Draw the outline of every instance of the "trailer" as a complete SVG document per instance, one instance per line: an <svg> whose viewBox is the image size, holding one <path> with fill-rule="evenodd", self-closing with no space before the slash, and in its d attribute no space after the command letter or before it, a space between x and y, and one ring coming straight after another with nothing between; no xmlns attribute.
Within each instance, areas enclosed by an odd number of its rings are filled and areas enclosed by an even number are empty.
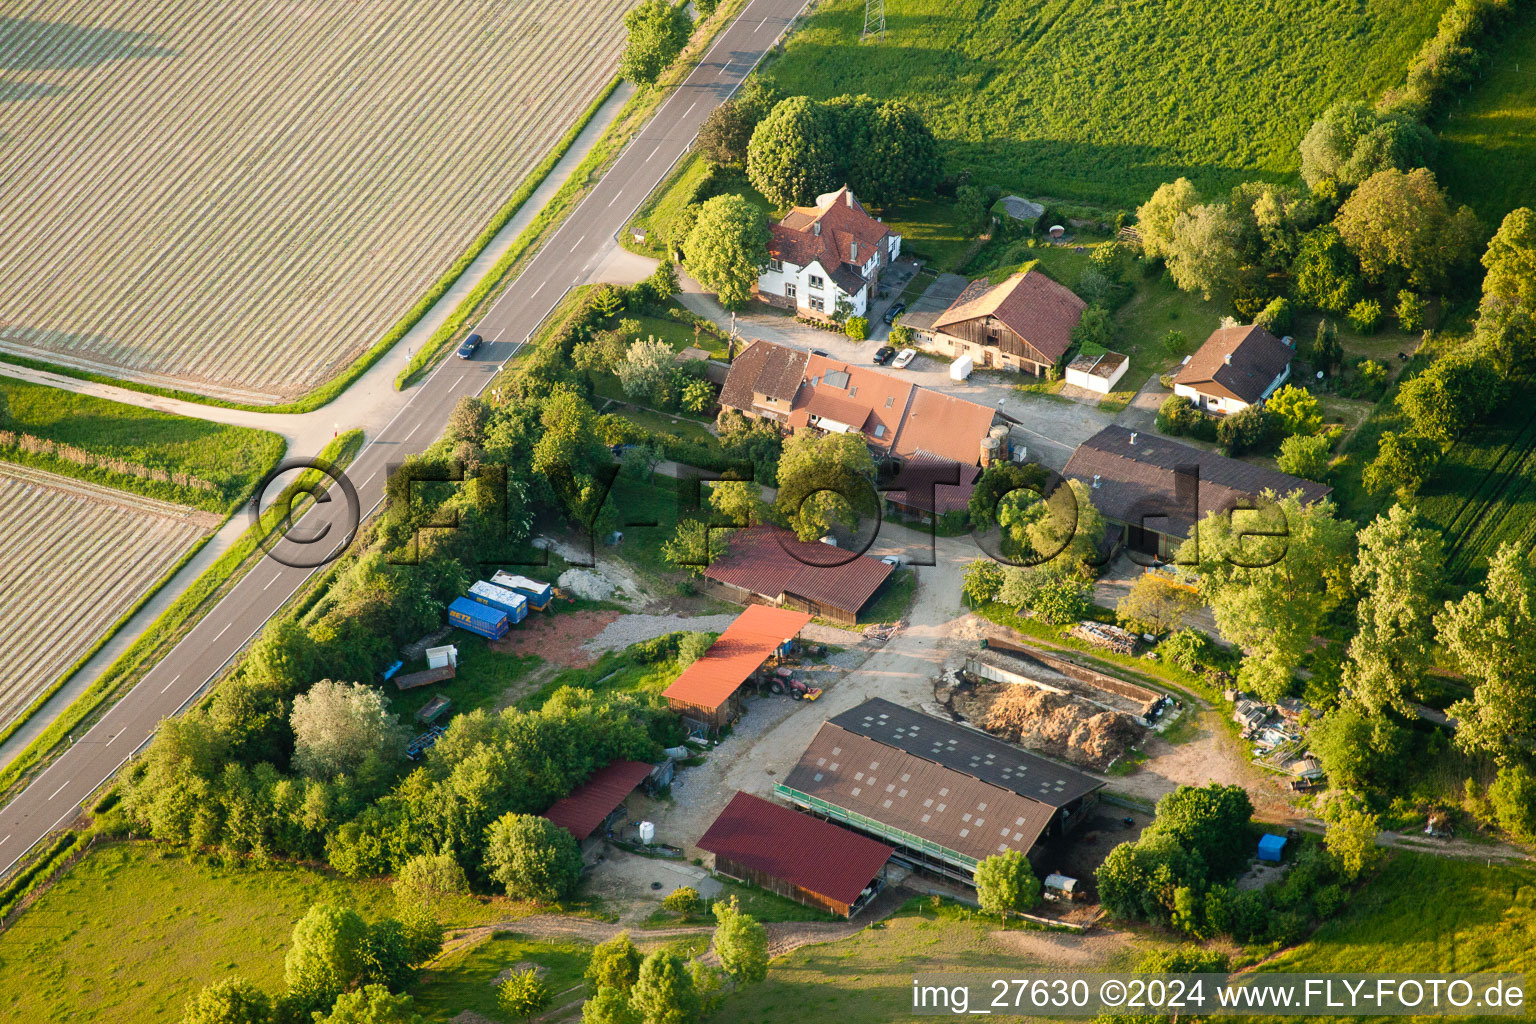
<svg viewBox="0 0 1536 1024"><path fill-rule="evenodd" d="M454 599L448 610L448 616L451 624L488 639L497 640L505 636L509 629L507 615L501 611L476 602L465 597Z"/></svg>
<svg viewBox="0 0 1536 1024"><path fill-rule="evenodd" d="M553 597L553 587L549 584L534 580L525 576L511 574L504 571L497 571L492 577L490 582L495 586L514 591L526 597L529 607L535 611L544 611L550 604Z"/></svg>
<svg viewBox="0 0 1536 1024"><path fill-rule="evenodd" d="M523 594L486 581L479 581L472 586L466 596L478 603L503 612L507 615L509 624L517 624L525 619L528 611L529 599Z"/></svg>

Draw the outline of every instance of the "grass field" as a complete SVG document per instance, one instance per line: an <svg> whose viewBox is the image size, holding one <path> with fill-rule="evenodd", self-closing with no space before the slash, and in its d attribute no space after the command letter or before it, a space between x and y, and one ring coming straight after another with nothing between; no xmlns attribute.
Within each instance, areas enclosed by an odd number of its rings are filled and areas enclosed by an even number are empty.
<svg viewBox="0 0 1536 1024"><path fill-rule="evenodd" d="M506 690L530 673L541 661L537 657L502 654L491 650L485 639L457 630L446 642L455 645L458 651L457 674L454 679L413 690L401 691L387 684L383 688L390 709L409 725L416 727L414 714L437 695L447 696L453 703L452 713L462 713L479 709L493 710ZM426 670L426 657L402 667L402 673Z"/></svg>
<svg viewBox="0 0 1536 1024"><path fill-rule="evenodd" d="M1419 512L1442 529L1447 539L1447 567L1452 578L1466 584L1482 573L1502 542L1513 542L1528 550L1536 539L1536 420L1532 420L1527 402L1510 402L1496 420L1475 426L1445 454L1420 490L1416 506Z"/></svg>
<svg viewBox="0 0 1536 1024"><path fill-rule="evenodd" d="M1497 32L1497 38L1484 43L1488 55L1478 78L1439 125L1440 148L1439 179L1457 200L1473 207L1491 231L1509 210L1536 202L1536 9L1526 7L1513 14L1508 25Z"/></svg>
<svg viewBox="0 0 1536 1024"><path fill-rule="evenodd" d="M295 396L335 374L386 332L467 248L571 123L611 81L630 0L572 0L431 8L396 0L360 6L335 0L249 9L182 0L148 5L127 0L68 0L47 10L47 20L19 18L0 23L7 125L0 163L8 189L0 245L10 256L0 273L0 351L239 401L274 401ZM580 60L544 59L580 50Z"/></svg>
<svg viewBox="0 0 1536 1024"><path fill-rule="evenodd" d="M32 469L0 463L0 567L7 598L0 612L0 727L12 720L170 570L194 544L219 524L215 515L121 493Z"/></svg>
<svg viewBox="0 0 1536 1024"><path fill-rule="evenodd" d="M532 963L547 970L543 977L553 996L551 1008L563 1005L579 997L580 992L572 992L562 998L560 994L583 984L582 976L591 955L591 947L581 942L551 943L537 942L513 934L497 932L485 941L444 957L411 989L418 1011L427 1022L448 1024L466 1010L498 1022L507 1019L497 1005L497 983L503 972L519 964Z"/></svg>
<svg viewBox="0 0 1536 1024"><path fill-rule="evenodd" d="M1297 143L1314 117L1338 99L1372 97L1402 80L1409 60L1435 26L1446 0L1340 4L1326 0L1272 0L1268 3L1218 4L1195 0L891 0L885 5L888 32L884 42L860 44L865 4L857 0L833 0L814 14L766 71L783 92L828 97L850 92L905 99L924 112L956 170L971 170L979 181L1039 195L1078 199L1128 208L1144 200L1159 184L1184 174L1205 188L1226 187L1251 177L1290 178L1298 166Z"/></svg>
<svg viewBox="0 0 1536 1024"><path fill-rule="evenodd" d="M71 458L63 452L28 451L19 437L0 445L0 458L148 496L217 512L227 511L247 498L257 481L280 460L286 446L280 435L250 428L224 425L106 400L7 377L0 377L0 431L33 437L75 450ZM202 483L176 482L177 473Z"/></svg>

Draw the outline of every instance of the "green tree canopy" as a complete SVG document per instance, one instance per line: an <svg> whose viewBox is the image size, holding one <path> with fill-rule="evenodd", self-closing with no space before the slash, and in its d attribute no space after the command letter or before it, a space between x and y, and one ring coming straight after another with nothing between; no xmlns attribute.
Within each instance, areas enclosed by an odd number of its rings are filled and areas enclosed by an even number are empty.
<svg viewBox="0 0 1536 1024"><path fill-rule="evenodd" d="M1304 180L1312 187L1327 177L1351 186L1360 183L1378 171L1388 168L1408 170L1431 163L1438 147L1435 136L1423 123L1399 113L1378 113L1362 102L1334 104L1315 121L1300 143L1301 169Z"/></svg>
<svg viewBox="0 0 1536 1024"><path fill-rule="evenodd" d="M683 247L689 271L707 288L715 292L722 304L729 308L738 308L748 300L763 268L767 265L769 232L763 210L740 195L726 194L713 197L701 205L697 220Z"/></svg>
<svg viewBox="0 0 1536 1024"><path fill-rule="evenodd" d="M1331 458L1332 440L1326 435L1319 434L1311 436L1293 435L1281 441L1277 462L1281 471L1301 478L1320 482L1326 480Z"/></svg>
<svg viewBox="0 0 1536 1024"><path fill-rule="evenodd" d="M1415 288L1436 289L1444 286L1451 271L1469 260L1481 230L1474 214L1465 206L1453 210L1431 171L1422 167L1407 173L1394 169L1381 170L1367 178L1343 204L1334 223L1343 241L1357 258L1366 277L1373 281L1405 281Z"/></svg>
<svg viewBox="0 0 1536 1024"><path fill-rule="evenodd" d="M1236 284L1243 261L1239 224L1225 204L1198 204L1177 215L1172 225L1172 234L1164 252L1173 281L1181 290L1200 293L1207 301L1216 293L1229 290Z"/></svg>
<svg viewBox="0 0 1536 1024"><path fill-rule="evenodd" d="M351 987L364 975L367 965L368 926L356 911L327 904L315 904L295 925L285 963L285 979L290 991L318 1005L328 1005L339 995Z"/></svg>
<svg viewBox="0 0 1536 1024"><path fill-rule="evenodd" d="M1174 228L1179 218L1192 210L1200 200L1195 186L1186 178L1181 177L1172 182L1161 185L1146 202L1136 209L1136 218L1145 253L1150 256L1167 258L1173 250Z"/></svg>
<svg viewBox="0 0 1536 1024"><path fill-rule="evenodd" d="M1323 418L1320 404L1316 396L1303 387L1288 383L1276 390L1265 403L1266 411L1276 419L1282 431L1287 435L1308 435L1317 433L1322 428Z"/></svg>
<svg viewBox="0 0 1536 1024"><path fill-rule="evenodd" d="M1421 373L1399 384L1396 402L1412 423L1415 433L1444 445L1450 445L1479 417L1498 405L1504 394L1503 383L1491 365L1474 354L1455 352L1437 359Z"/></svg>
<svg viewBox="0 0 1536 1024"><path fill-rule="evenodd" d="M290 718L294 734L294 767L311 778L333 779L342 774L354 775L371 760L384 764L403 759L408 733L384 703L382 693L370 685L324 680L294 699Z"/></svg>
<svg viewBox="0 0 1536 1024"><path fill-rule="evenodd" d="M642 956L626 931L594 946L585 976L595 989L609 988L627 993L633 986L638 977Z"/></svg>
<svg viewBox="0 0 1536 1024"><path fill-rule="evenodd" d="M1336 862L1345 881L1352 881L1378 860L1382 851L1375 842L1380 828L1380 819L1355 800L1345 797L1339 797L1330 801L1323 810L1327 826L1324 842L1329 853Z"/></svg>
<svg viewBox="0 0 1536 1024"><path fill-rule="evenodd" d="M330 1014L325 1016L316 1015L316 1024L422 1024L423 1018L415 1011L412 997L404 994L394 995L383 985L371 984L356 991L345 993L338 997Z"/></svg>
<svg viewBox="0 0 1536 1024"><path fill-rule="evenodd" d="M826 107L804 96L782 99L756 127L748 147L747 172L752 185L778 209L809 203L814 197L837 188L836 176L842 163L835 121Z"/></svg>
<svg viewBox="0 0 1536 1024"><path fill-rule="evenodd" d="M1503 371L1528 377L1536 360L1536 212L1522 206L1506 215L1482 259L1485 270L1476 334L1492 353Z"/></svg>
<svg viewBox="0 0 1536 1024"><path fill-rule="evenodd" d="M688 41L692 31L692 24L685 5L672 3L668 0L642 0L623 17L628 39L619 61L619 72L622 77L638 85L653 85L663 72L676 58Z"/></svg>
<svg viewBox="0 0 1536 1024"><path fill-rule="evenodd" d="M1354 702L1346 702L1309 726L1306 733L1308 743L1334 786L1356 790L1389 786L1401 776L1403 758L1407 749L1407 738L1403 729L1384 715L1368 715Z"/></svg>
<svg viewBox="0 0 1536 1024"><path fill-rule="evenodd" d="M264 991L242 978L230 978L207 986L198 991L188 1002L182 1018L182 1024L269 1024L272 1004Z"/></svg>
<svg viewBox="0 0 1536 1024"><path fill-rule="evenodd" d="M574 891L582 869L581 855L574 839L567 830L538 815L508 813L495 820L487 831L486 862L488 876L502 885L511 898L553 903L563 900Z"/></svg>
<svg viewBox="0 0 1536 1024"><path fill-rule="evenodd" d="M1365 468L1362 475L1362 483L1368 491L1374 494L1396 493L1400 499L1405 499L1414 493L1428 476L1440 455L1439 445L1429 439L1415 435L1386 431L1380 437L1376 456Z"/></svg>
<svg viewBox="0 0 1536 1024"><path fill-rule="evenodd" d="M878 496L874 489L876 468L863 434L852 433L817 435L800 433L786 442L779 462L777 495L774 507L802 541L815 541L835 525L854 530L863 516L877 513Z"/></svg>
<svg viewBox="0 0 1536 1024"><path fill-rule="evenodd" d="M1136 578L1126 595L1118 602L1117 613L1121 619L1139 631L1159 635L1179 628L1186 616L1199 607L1199 599L1194 592L1159 573L1145 572Z"/></svg>
<svg viewBox="0 0 1536 1024"><path fill-rule="evenodd" d="M535 967L529 967L521 970L515 970L498 986L497 1006L512 1019L528 1020L549 1006L552 995L549 987L544 981Z"/></svg>
<svg viewBox="0 0 1536 1024"><path fill-rule="evenodd" d="M1421 525L1414 514L1401 505L1394 505L1387 514L1379 516L1359 532L1357 558L1351 577L1360 599L1357 608L1358 628L1349 645L1343 680L1354 698L1375 714L1389 706L1407 715L1412 691L1430 665L1433 631L1434 598L1444 584L1443 540L1438 529Z"/></svg>
<svg viewBox="0 0 1536 1024"><path fill-rule="evenodd" d="M717 922L713 942L713 947L726 974L739 985L760 983L766 978L768 966L768 940L766 929L754 917L741 911L734 896L726 900L715 902L713 909Z"/></svg>
<svg viewBox="0 0 1536 1024"><path fill-rule="evenodd" d="M715 108L705 120L699 131L697 139L699 150L708 162L716 166L741 166L745 163L748 147L755 125L745 110L733 100L726 100Z"/></svg>
<svg viewBox="0 0 1536 1024"><path fill-rule="evenodd" d="M626 991L607 986L597 988L593 995L586 1000L582 1007L582 1024L640 1024L639 1015L631 1005Z"/></svg>
<svg viewBox="0 0 1536 1024"><path fill-rule="evenodd" d="M1172 839L1185 849L1198 851L1215 878L1233 875L1246 863L1250 853L1247 825L1253 813L1253 806L1246 792L1239 786L1213 783L1204 787L1181 786L1157 800L1155 819L1143 833Z"/></svg>
<svg viewBox="0 0 1536 1024"><path fill-rule="evenodd" d="M1358 264L1334 225L1323 225L1302 236L1292 268L1292 287L1295 298L1303 305L1343 316L1358 300L1360 285ZM1312 359L1317 364L1317 352ZM1326 372L1327 366L1319 365Z"/></svg>
<svg viewBox="0 0 1536 1024"><path fill-rule="evenodd" d="M1024 854L1016 850L1009 850L989 856L979 862L975 871L978 901L985 912L998 915L1006 923L1009 914L1021 913L1032 909L1040 899L1041 884Z"/></svg>
<svg viewBox="0 0 1536 1024"><path fill-rule="evenodd" d="M664 950L657 950L646 957L641 966L637 980L630 994L630 1003L644 1024L696 1024L700 1014L699 1000L690 976L677 956Z"/></svg>

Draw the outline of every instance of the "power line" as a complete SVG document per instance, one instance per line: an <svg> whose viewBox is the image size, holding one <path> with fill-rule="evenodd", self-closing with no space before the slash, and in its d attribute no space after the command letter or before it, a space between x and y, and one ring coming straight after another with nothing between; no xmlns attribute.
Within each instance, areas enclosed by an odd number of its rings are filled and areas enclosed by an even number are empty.
<svg viewBox="0 0 1536 1024"><path fill-rule="evenodd" d="M886 29L884 0L866 0L865 21L861 41L869 39L872 35L876 35L883 41Z"/></svg>

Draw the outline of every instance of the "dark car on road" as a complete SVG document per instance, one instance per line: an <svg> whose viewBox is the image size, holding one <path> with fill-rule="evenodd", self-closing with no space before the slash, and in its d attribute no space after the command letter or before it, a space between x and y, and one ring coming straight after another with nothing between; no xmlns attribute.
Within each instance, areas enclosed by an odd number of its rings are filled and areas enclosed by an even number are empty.
<svg viewBox="0 0 1536 1024"><path fill-rule="evenodd" d="M888 325L893 324L897 317L901 315L906 309L906 304L903 302L896 302L887 310L883 317L883 322Z"/></svg>
<svg viewBox="0 0 1536 1024"><path fill-rule="evenodd" d="M873 361L876 365L884 365L890 361L896 354L896 349L888 345L880 347L874 354Z"/></svg>
<svg viewBox="0 0 1536 1024"><path fill-rule="evenodd" d="M477 334L470 334L459 347L457 351L458 358L463 359L470 359L478 349L482 341L481 335Z"/></svg>

